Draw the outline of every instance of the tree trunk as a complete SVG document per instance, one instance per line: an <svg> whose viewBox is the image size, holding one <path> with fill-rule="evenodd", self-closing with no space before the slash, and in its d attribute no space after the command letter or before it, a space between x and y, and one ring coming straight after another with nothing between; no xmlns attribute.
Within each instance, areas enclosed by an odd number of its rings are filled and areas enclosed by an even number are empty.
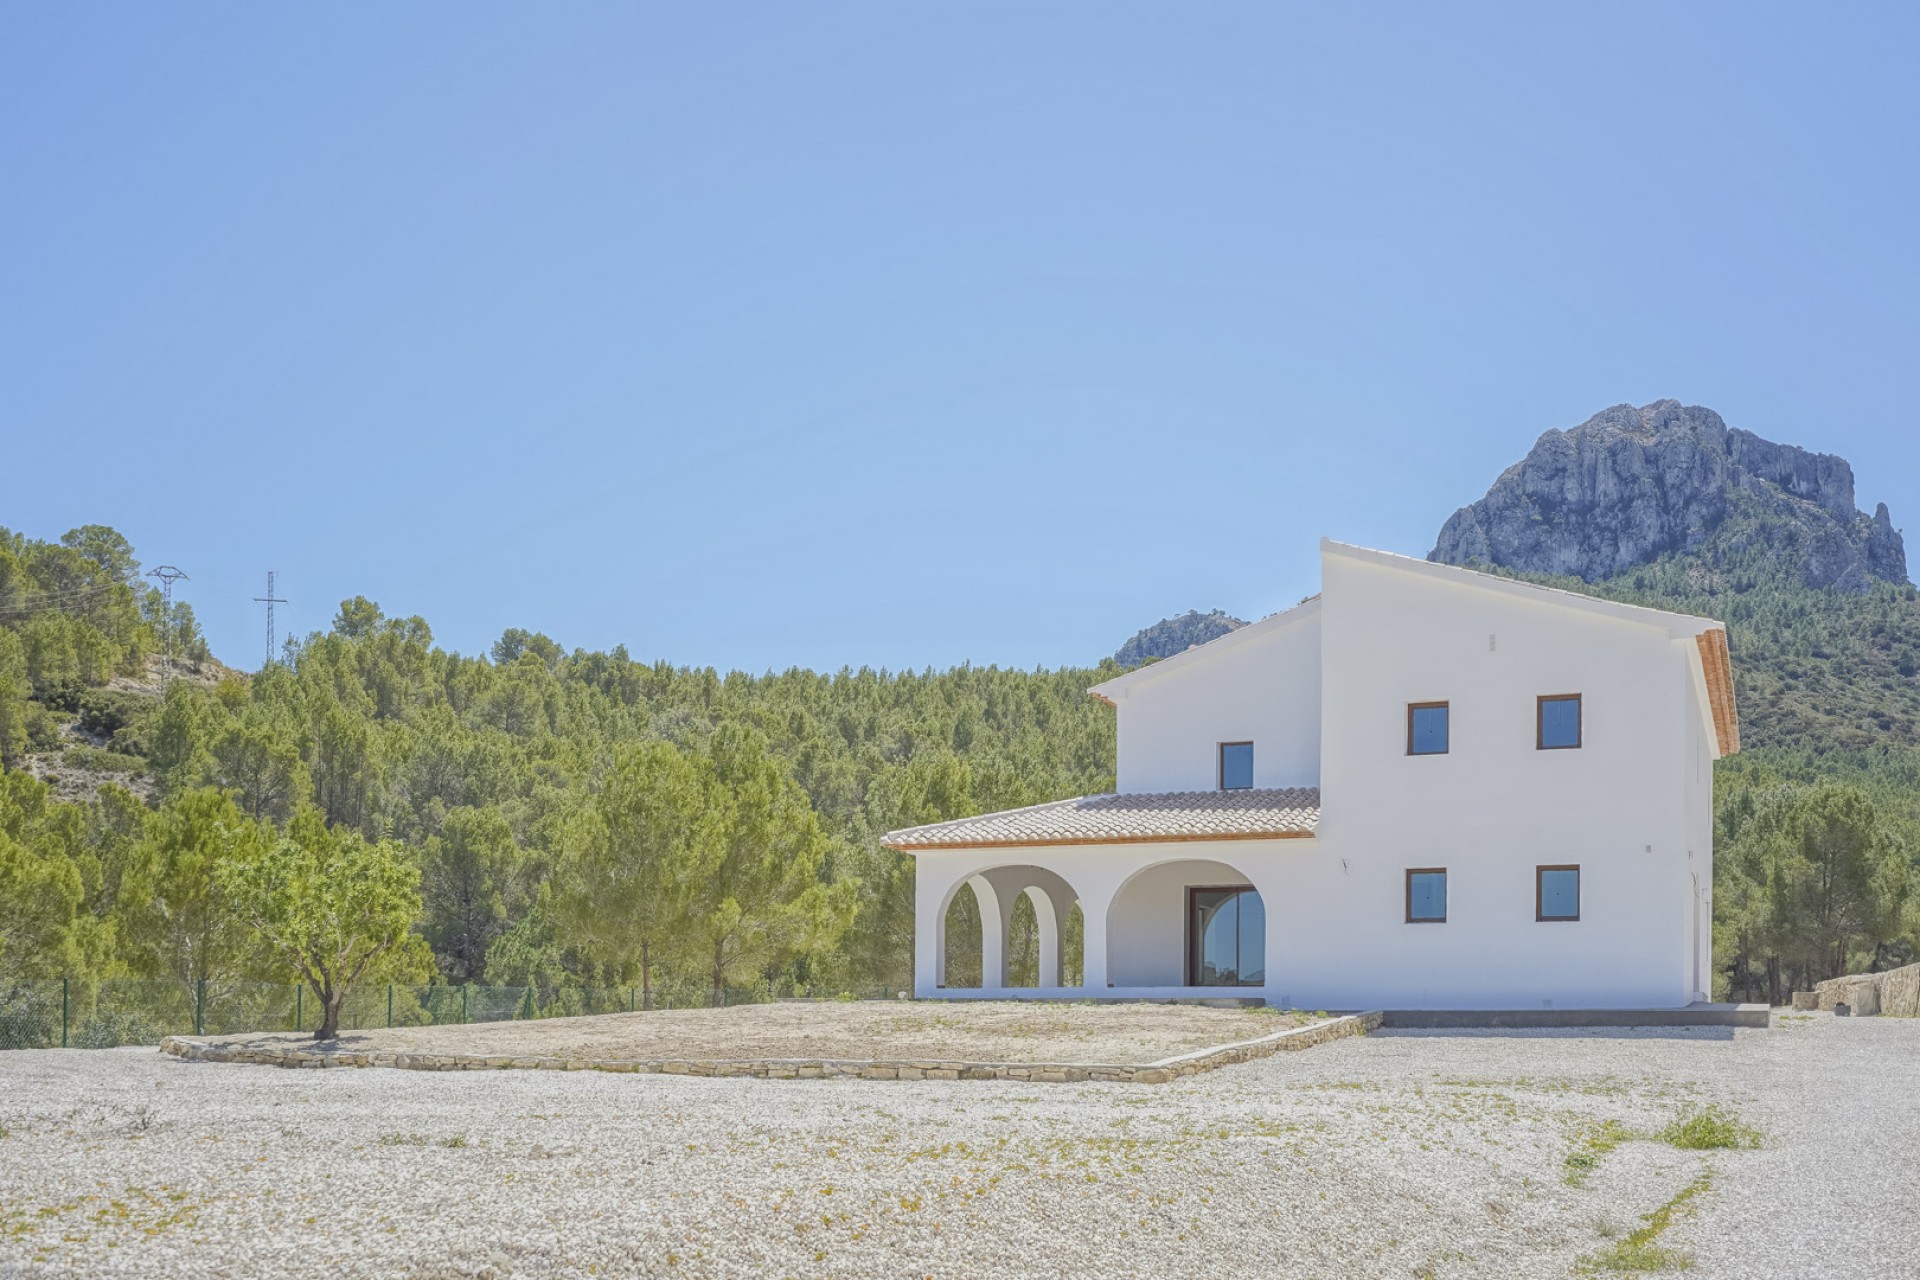
<svg viewBox="0 0 1920 1280"><path fill-rule="evenodd" d="M322 990L316 990L322 1005L322 1024L313 1036L316 1041L325 1041L337 1038L341 1011L344 1000L345 992L332 993Z"/></svg>
<svg viewBox="0 0 1920 1280"><path fill-rule="evenodd" d="M725 997L724 984L724 943L717 943L714 949L712 971L713 992L712 997L712 1007L723 1007Z"/></svg>
<svg viewBox="0 0 1920 1280"><path fill-rule="evenodd" d="M643 938L642 943L642 1010L648 1010L652 1008L650 974L651 970L650 959L650 942Z"/></svg>

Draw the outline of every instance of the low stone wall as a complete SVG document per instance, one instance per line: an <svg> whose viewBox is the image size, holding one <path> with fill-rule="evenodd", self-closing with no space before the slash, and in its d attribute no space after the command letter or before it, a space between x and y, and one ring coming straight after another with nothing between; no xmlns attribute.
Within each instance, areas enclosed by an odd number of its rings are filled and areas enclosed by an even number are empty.
<svg viewBox="0 0 1920 1280"><path fill-rule="evenodd" d="M1822 1011L1833 1011L1837 1005L1845 1004L1853 1016L1883 1015L1901 1017L1920 1017L1920 963L1880 973L1844 976L1818 983L1811 995L1811 1006ZM1795 993L1794 1002L1796 1009L1803 1007L1803 998L1810 993Z"/></svg>
<svg viewBox="0 0 1920 1280"><path fill-rule="evenodd" d="M777 1079L850 1078L881 1080L994 1079L1052 1083L1095 1081L1156 1084L1283 1051L1302 1049L1376 1029L1383 1016L1377 1011L1339 1017L1251 1040L1222 1045L1145 1064L999 1063L940 1060L753 1059L749 1060L623 1060L346 1051L319 1047L227 1047L191 1037L169 1036L160 1045L161 1052L191 1061L258 1064L292 1068L381 1067L427 1071L534 1069Z"/></svg>

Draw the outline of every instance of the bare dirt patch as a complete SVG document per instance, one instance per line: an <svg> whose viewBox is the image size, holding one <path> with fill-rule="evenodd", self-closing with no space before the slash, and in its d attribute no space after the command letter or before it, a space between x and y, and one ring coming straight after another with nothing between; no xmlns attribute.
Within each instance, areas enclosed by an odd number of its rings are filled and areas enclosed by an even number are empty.
<svg viewBox="0 0 1920 1280"><path fill-rule="evenodd" d="M1306 1025L1306 1016L1263 1008L1222 1008L1182 1005L1072 1005L1023 1002L902 1002L788 1003L449 1026L394 1028L345 1033L329 1046L344 1052L567 1058L612 1060L873 1059L930 1059L1034 1063L1143 1063ZM223 1049L319 1047L309 1038L291 1032L205 1038L201 1043Z"/></svg>

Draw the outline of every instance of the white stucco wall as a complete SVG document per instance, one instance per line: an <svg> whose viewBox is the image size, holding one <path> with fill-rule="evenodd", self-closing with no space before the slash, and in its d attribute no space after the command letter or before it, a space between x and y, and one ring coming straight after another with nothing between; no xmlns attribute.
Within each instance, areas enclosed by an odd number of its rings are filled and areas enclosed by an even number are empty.
<svg viewBox="0 0 1920 1280"><path fill-rule="evenodd" d="M1124 682L1114 697L1118 720L1117 787L1123 793L1210 790L1217 786L1217 748L1221 742L1253 741L1255 787L1315 786L1320 774L1320 606L1308 603L1286 617L1255 624L1214 643L1204 662L1168 662L1149 667Z"/></svg>
<svg viewBox="0 0 1920 1280"><path fill-rule="evenodd" d="M1707 701L1705 685L1695 661L1689 696L1689 775L1684 781L1687 840L1687 932L1690 950L1689 986L1695 999L1712 999L1712 896L1714 861L1713 856L1713 761L1707 733L1699 718Z"/></svg>
<svg viewBox="0 0 1920 1280"><path fill-rule="evenodd" d="M1408 1007L1601 1007L1681 1005L1691 997L1689 807L1698 723L1689 662L1693 639L1677 640L1660 627L1604 617L1549 602L1445 582L1331 552L1323 558L1323 759L1320 849L1332 865L1312 888L1314 911L1299 923L1330 945L1292 951L1282 970L1317 1000ZM1578 922L1536 922L1534 869L1543 863L1581 865L1581 918ZM1536 749L1536 698L1565 692L1583 695L1583 746L1575 751ZM1404 873L1410 867L1448 868L1448 921L1442 925L1404 923ZM1406 755L1406 704L1441 700L1450 702L1450 752L1442 757Z"/></svg>

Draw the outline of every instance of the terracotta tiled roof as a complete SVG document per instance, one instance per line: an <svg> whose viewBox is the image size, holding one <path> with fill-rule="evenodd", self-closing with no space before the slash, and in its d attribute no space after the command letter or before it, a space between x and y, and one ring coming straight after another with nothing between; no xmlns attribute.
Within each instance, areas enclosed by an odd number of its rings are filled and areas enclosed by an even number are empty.
<svg viewBox="0 0 1920 1280"><path fill-rule="evenodd" d="M1318 822L1320 800L1317 788L1292 788L1096 795L888 832L881 842L888 847L905 851L952 848L1311 837Z"/></svg>

